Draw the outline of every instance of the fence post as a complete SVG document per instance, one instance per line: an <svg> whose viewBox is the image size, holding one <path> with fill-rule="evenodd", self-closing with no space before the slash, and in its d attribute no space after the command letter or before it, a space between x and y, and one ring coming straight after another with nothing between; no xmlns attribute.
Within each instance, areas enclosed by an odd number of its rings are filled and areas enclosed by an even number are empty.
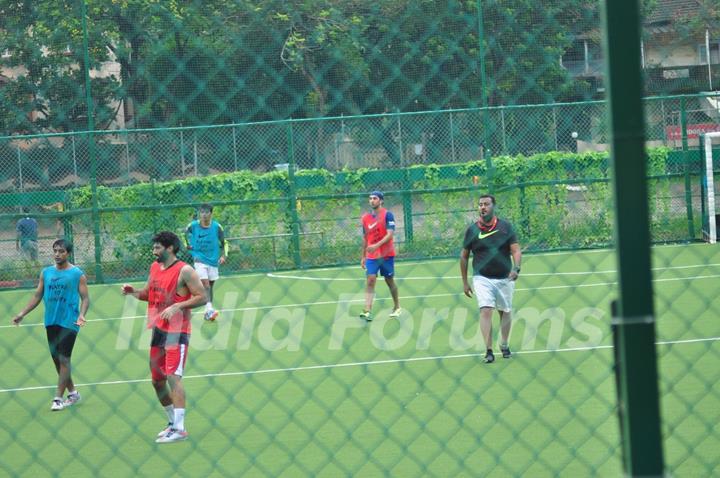
<svg viewBox="0 0 720 478"><path fill-rule="evenodd" d="M96 282L100 283L104 282L102 267L102 246L100 234L100 220L99 207L97 193L97 160L95 152L94 129L94 111L91 91L89 47L88 43L87 16L86 1L82 0L81 4L82 12L83 45L84 55L84 66L86 105L88 116L87 132L88 144L88 152L90 163L91 204L92 210L91 214L93 225Z"/></svg>
<svg viewBox="0 0 720 478"><path fill-rule="evenodd" d="M508 155L507 143L507 137L505 119L505 106L500 107L501 119L501 127L502 131L501 132L503 149L503 153L504 155Z"/></svg>
<svg viewBox="0 0 720 478"><path fill-rule="evenodd" d="M294 142L292 117L288 122L287 132L288 148L288 181L289 185L288 192L288 196L291 226L291 246L293 250L293 258L296 269L302 267L302 261L300 252L299 225L299 218L297 208L297 190L295 182L295 167Z"/></svg>
<svg viewBox="0 0 720 478"><path fill-rule="evenodd" d="M72 144L72 148L73 164L74 168L73 172L76 178L78 177L77 161L76 154L76 147L75 136L74 133L71 137Z"/></svg>
<svg viewBox="0 0 720 478"><path fill-rule="evenodd" d="M481 82L481 101L483 120L483 135L482 146L487 170L486 177L489 193L492 194L494 189L493 180L493 166L489 147L490 135L489 126L490 122L488 106L488 90L485 63L484 26L482 0L476 0L477 17L478 25L478 51Z"/></svg>
<svg viewBox="0 0 720 478"><path fill-rule="evenodd" d="M413 233L412 196L412 181L410 177L410 169L406 167L404 168L402 201L403 205L403 213L405 233L405 241L408 245L412 243L414 235Z"/></svg>
<svg viewBox="0 0 720 478"><path fill-rule="evenodd" d="M193 156L194 172L194 176L198 177L198 161L197 140L197 130L193 130Z"/></svg>
<svg viewBox="0 0 720 478"><path fill-rule="evenodd" d="M63 237L68 240L72 243L74 242L73 236L73 232L72 223L70 216L66 212L70 204L69 198L67 193L65 193L65 196L62 202L62 212L62 216L58 218L61 220L63 228Z"/></svg>
<svg viewBox="0 0 720 478"><path fill-rule="evenodd" d="M687 129L686 104L686 99L683 95L680 100L680 115L681 129L682 153L684 172L684 183L685 193L686 211L688 222L688 238L692 240L695 236L694 231L694 223L692 203L692 189L690 165L690 160L688 148Z"/></svg>
<svg viewBox="0 0 720 478"><path fill-rule="evenodd" d="M16 147L17 154L19 181L19 189L21 193L23 190L23 182L22 161L22 157L19 145L17 146Z"/></svg>
<svg viewBox="0 0 720 478"><path fill-rule="evenodd" d="M623 456L626 476L663 476L664 472L655 334L655 324L650 247L650 236L644 113L642 101L643 79L640 62L641 19L640 0L605 0L603 16L604 46L611 132L611 148L613 195L615 210L615 236L617 247L617 266L619 281L619 295L617 321L619 356L619 379L622 386L623 415L621 421Z"/></svg>
<svg viewBox="0 0 720 478"><path fill-rule="evenodd" d="M519 189L520 191L520 202L521 222L521 226L523 233L524 237L529 238L530 236L530 230L529 217L530 217L527 206L527 201L525 187L524 185L520 185ZM524 183L525 178L521 179Z"/></svg>
<svg viewBox="0 0 720 478"><path fill-rule="evenodd" d="M557 114L557 107L553 106L552 110L553 122L553 126L554 146L554 150L557 151L559 150L558 141L558 135Z"/></svg>
<svg viewBox="0 0 720 478"><path fill-rule="evenodd" d="M181 177L185 177L185 171L186 167L185 162L185 153L184 136L183 131L181 128L179 132L180 134L180 145L179 152L180 150L181 168Z"/></svg>
<svg viewBox="0 0 720 478"><path fill-rule="evenodd" d="M454 136L454 126L453 115L452 111L450 111L449 116L450 137L451 147L451 160L454 164L456 161L456 156Z"/></svg>
<svg viewBox="0 0 720 478"><path fill-rule="evenodd" d="M125 138L125 149L127 169L127 185L131 185L131 167L130 163L129 144L130 138L128 133L127 130L124 134Z"/></svg>
<svg viewBox="0 0 720 478"><path fill-rule="evenodd" d="M234 171L238 171L238 166L237 149L236 130L235 126L232 126L231 129L232 133L233 147Z"/></svg>
<svg viewBox="0 0 720 478"><path fill-rule="evenodd" d="M402 133L401 122L399 113L399 109L395 111L399 114L396 114L398 133L399 160L401 167L406 167L404 160L403 147Z"/></svg>

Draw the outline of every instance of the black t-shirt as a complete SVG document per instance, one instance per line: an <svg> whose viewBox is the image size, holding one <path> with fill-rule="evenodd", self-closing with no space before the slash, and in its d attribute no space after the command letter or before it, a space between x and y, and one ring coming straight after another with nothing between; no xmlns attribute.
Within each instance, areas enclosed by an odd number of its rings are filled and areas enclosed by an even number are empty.
<svg viewBox="0 0 720 478"><path fill-rule="evenodd" d="M491 278L507 278L512 268L512 264L510 252L510 245L518 242L516 235L510 223L498 218L496 226L492 229L487 231L482 231L477 223L473 223L466 231L462 248L472 252L473 256L473 275L479 275Z"/></svg>

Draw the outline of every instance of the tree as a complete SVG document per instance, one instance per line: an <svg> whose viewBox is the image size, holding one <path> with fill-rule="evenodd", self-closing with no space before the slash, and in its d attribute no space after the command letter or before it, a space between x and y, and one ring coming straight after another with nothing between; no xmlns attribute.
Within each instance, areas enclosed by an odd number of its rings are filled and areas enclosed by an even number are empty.
<svg viewBox="0 0 720 478"><path fill-rule="evenodd" d="M85 64L81 23L76 1L64 1L50 2L5 2L0 12L0 44L5 45L7 54L2 59L2 65L15 71L14 77L8 77L7 83L0 93L0 111L5 111L0 120L0 128L6 132L73 131L87 128L87 109L84 78ZM116 100L119 83L116 78L110 76L103 78L91 78L91 87L94 91L95 124L101 127L115 117L115 110L111 103ZM90 68L99 72L101 63L109 59L106 51L96 48L90 48Z"/></svg>
<svg viewBox="0 0 720 478"><path fill-rule="evenodd" d="M596 0L559 0L543 3L524 0L309 0L294 3L277 0L215 0L176 2L137 0L86 0L91 68L97 69L104 61L115 60L120 67L116 77L93 78L92 86L98 126L105 126L115 113L111 105L122 105L127 127L182 126L348 114L430 110L481 106L485 93L491 105L549 102L571 97L583 89L559 64L559 58L576 35L598 30ZM5 110L0 126L7 131L28 131L43 128L66 130L79 128L85 116L81 19L77 0L4 2L0 8L0 39L12 53L11 60L3 59L4 66L22 68L23 74L10 79L0 92L0 114ZM479 69L483 61L486 73L484 86ZM43 112L36 119L29 116L33 110ZM485 22L478 23L480 5Z"/></svg>

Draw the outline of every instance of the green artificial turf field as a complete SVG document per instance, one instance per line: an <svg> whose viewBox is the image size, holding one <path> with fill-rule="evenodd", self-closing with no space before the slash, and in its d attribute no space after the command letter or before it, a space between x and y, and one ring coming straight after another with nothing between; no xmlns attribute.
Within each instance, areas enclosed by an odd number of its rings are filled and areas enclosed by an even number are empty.
<svg viewBox="0 0 720 478"><path fill-rule="evenodd" d="M164 445L153 443L166 421L149 382L148 357L149 335L144 326L145 304L121 296L119 284L90 286L92 304L88 324L80 333L73 356L73 376L84 401L59 413L49 411L56 377L47 349L40 305L18 329L9 325L10 319L29 299L29 290L0 292L0 303L7 321L0 326L0 350L4 357L0 382L0 475L142 476L173 472L189 476L620 476L621 466L608 304L616 295L616 265L611 250L526 255L514 299L513 358L486 365L475 300L463 296L457 260L395 263L404 314L398 319L387 318L392 304L386 286L378 281L373 323L356 318L362 308L364 276L360 267L323 269L223 277L217 282L214 304L223 310L217 322L205 322L197 311L185 375L188 441ZM720 304L717 284L720 278L720 248L700 244L654 248L653 257L661 399L666 464L673 476L709 476L720 473L720 433L715 425L720 417Z"/></svg>

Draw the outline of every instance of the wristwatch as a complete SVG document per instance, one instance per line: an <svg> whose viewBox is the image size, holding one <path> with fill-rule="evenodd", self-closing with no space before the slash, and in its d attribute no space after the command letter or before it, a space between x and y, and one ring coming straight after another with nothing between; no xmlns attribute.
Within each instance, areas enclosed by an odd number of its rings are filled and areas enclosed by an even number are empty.
<svg viewBox="0 0 720 478"><path fill-rule="evenodd" d="M521 269L519 266L514 266L512 270L518 274L520 273Z"/></svg>

